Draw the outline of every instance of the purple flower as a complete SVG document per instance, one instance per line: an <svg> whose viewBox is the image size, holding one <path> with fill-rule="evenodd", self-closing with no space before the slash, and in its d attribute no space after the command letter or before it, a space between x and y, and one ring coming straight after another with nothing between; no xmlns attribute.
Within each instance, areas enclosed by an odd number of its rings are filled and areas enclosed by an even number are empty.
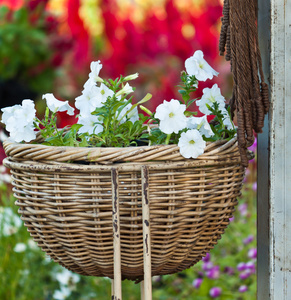
<svg viewBox="0 0 291 300"><path fill-rule="evenodd" d="M257 191L257 182L254 182L252 186L253 191Z"/></svg>
<svg viewBox="0 0 291 300"><path fill-rule="evenodd" d="M213 264L210 260L209 262L204 262L202 268L204 271L208 271L212 269L213 268Z"/></svg>
<svg viewBox="0 0 291 300"><path fill-rule="evenodd" d="M247 245L253 241L254 240L254 236L253 235L249 235L246 239L243 240L243 242L246 246Z"/></svg>
<svg viewBox="0 0 291 300"><path fill-rule="evenodd" d="M198 272L198 277L201 278L205 277L204 276L204 273L201 271Z"/></svg>
<svg viewBox="0 0 291 300"><path fill-rule="evenodd" d="M252 276L252 271L248 269L247 269L243 271L239 274L240 279L245 280L243 279L247 279L251 274Z"/></svg>
<svg viewBox="0 0 291 300"><path fill-rule="evenodd" d="M231 267L227 266L225 267L223 272L229 275L233 275L234 273L234 269Z"/></svg>
<svg viewBox="0 0 291 300"><path fill-rule="evenodd" d="M240 286L238 290L239 290L240 293L243 293L247 291L248 289L249 288L245 285L241 285L243 286Z"/></svg>
<svg viewBox="0 0 291 300"><path fill-rule="evenodd" d="M255 155L257 151L257 138L255 138L255 140L252 146L248 147L248 148L250 151L254 152ZM249 161L251 163L255 161L255 158Z"/></svg>
<svg viewBox="0 0 291 300"><path fill-rule="evenodd" d="M248 257L252 259L256 259L257 257L257 249L255 248L251 248L248 252Z"/></svg>
<svg viewBox="0 0 291 300"><path fill-rule="evenodd" d="M205 257L202 258L202 261L205 262L209 262L210 260L210 253L207 253Z"/></svg>
<svg viewBox="0 0 291 300"><path fill-rule="evenodd" d="M198 278L194 280L193 279L192 285L194 288L199 289L202 283L203 279L202 278Z"/></svg>
<svg viewBox="0 0 291 300"><path fill-rule="evenodd" d="M233 215L230 219L229 217L229 222L233 222L235 218Z"/></svg>
<svg viewBox="0 0 291 300"><path fill-rule="evenodd" d="M246 216L248 211L247 212L248 205L245 203L242 204L238 206L238 211L240 212L241 216Z"/></svg>
<svg viewBox="0 0 291 300"><path fill-rule="evenodd" d="M242 262L237 265L237 270L240 272L246 270L246 264Z"/></svg>
<svg viewBox="0 0 291 300"><path fill-rule="evenodd" d="M206 276L211 279L215 279L219 278L220 274L219 266L213 266L213 268L209 269L211 270L206 271Z"/></svg>
<svg viewBox="0 0 291 300"><path fill-rule="evenodd" d="M220 296L222 291L221 288L217 287L214 287L210 289L209 294L212 298L216 298Z"/></svg>
<svg viewBox="0 0 291 300"><path fill-rule="evenodd" d="M257 149L257 138L255 138L255 140L253 144L249 147L248 148L249 150L255 153L256 153Z"/></svg>
<svg viewBox="0 0 291 300"><path fill-rule="evenodd" d="M250 261L245 264L246 268L247 269L251 271L253 272L251 273L255 273L256 269L256 266L254 262L252 261Z"/></svg>

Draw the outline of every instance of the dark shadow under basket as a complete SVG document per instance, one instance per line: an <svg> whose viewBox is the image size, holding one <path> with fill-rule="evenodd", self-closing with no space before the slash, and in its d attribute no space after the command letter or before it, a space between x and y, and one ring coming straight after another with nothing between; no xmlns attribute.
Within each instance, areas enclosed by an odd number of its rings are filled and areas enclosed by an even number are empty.
<svg viewBox="0 0 291 300"><path fill-rule="evenodd" d="M21 217L33 238L38 244L52 259L73 272L85 275L113 277L112 185L111 170L116 169L118 173L118 188L120 209L121 269L123 279L140 280L143 276L143 251L142 206L141 200L142 188L141 169L144 165L148 170L148 186L150 209L150 223L152 262L152 276L175 273L190 267L201 259L217 243L229 223L229 219L232 215L241 189L244 174L236 139L229 141L218 141L214 143L208 143L204 154L196 159L185 159L181 156L177 145L167 145L119 148L89 148L55 147L32 144L21 144L5 141L4 148L8 157L4 161L4 165L11 169L14 193Z"/></svg>

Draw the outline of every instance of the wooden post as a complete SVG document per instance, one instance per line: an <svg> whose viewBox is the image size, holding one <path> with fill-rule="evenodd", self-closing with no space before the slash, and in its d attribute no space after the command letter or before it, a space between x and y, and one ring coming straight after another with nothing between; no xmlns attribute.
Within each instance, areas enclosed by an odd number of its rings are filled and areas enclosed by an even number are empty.
<svg viewBox="0 0 291 300"><path fill-rule="evenodd" d="M144 281L141 281L140 284L141 298L141 300L145 300L144 295L145 297L144 288Z"/></svg>
<svg viewBox="0 0 291 300"><path fill-rule="evenodd" d="M262 133L258 135L258 148L257 150L258 154L257 161L258 165L257 184L258 188L257 193L257 247L258 254L257 259L257 300L270 300L270 282L269 278L270 274L269 271L270 267L269 262L270 251L269 246L269 154L268 150L269 146L269 124L268 119L270 113L265 118L265 125ZM266 30L266 28L270 28L270 0L258 0L258 27L260 50L261 50L263 67L266 82L270 84L270 30Z"/></svg>
<svg viewBox="0 0 291 300"><path fill-rule="evenodd" d="M141 286L141 290L144 296L143 300L152 300L152 296L151 261L151 247L150 224L150 219L149 196L149 182L148 177L149 179L148 168L144 165L141 172L142 178L142 205L143 227L143 232L144 254L144 281Z"/></svg>
<svg viewBox="0 0 291 300"><path fill-rule="evenodd" d="M122 295L121 272L121 253L120 230L120 218L119 205L118 172L115 168L111 170L112 186L112 214L113 230L114 264L114 280L112 281L113 291L112 296L112 300L122 300Z"/></svg>
<svg viewBox="0 0 291 300"><path fill-rule="evenodd" d="M271 105L269 115L269 135L267 125L263 135L259 136L258 155L258 300L291 300L291 294L291 177L291 60L291 0L259 0L259 32L265 70L268 74L268 66L270 66L270 85Z"/></svg>

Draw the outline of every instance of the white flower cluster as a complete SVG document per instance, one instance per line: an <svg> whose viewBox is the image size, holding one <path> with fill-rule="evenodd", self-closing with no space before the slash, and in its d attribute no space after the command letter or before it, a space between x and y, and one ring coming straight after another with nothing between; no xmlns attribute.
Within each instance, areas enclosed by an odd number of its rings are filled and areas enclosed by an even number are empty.
<svg viewBox="0 0 291 300"><path fill-rule="evenodd" d="M157 107L155 117L160 120L159 129L166 134L178 133L182 130L186 130L186 132L182 132L178 144L182 156L186 158L196 158L203 153L207 143L203 139L203 135L207 138L212 136L213 132L207 120L207 116L211 113L207 106L208 104L211 108L216 101L224 117L224 125L232 129L233 125L229 116L228 112L225 108L225 99L221 94L221 92L216 83L210 88L203 89L203 95L200 100L196 101L196 104L204 115L203 117L196 117L194 116L186 117L185 113L186 109L186 105L181 103L177 100L173 99L170 101L163 100L165 101ZM194 53L194 55L185 61L185 67L188 74L196 77L198 81L205 81L219 74L204 60L202 51L199 50Z"/></svg>
<svg viewBox="0 0 291 300"><path fill-rule="evenodd" d="M7 207L0 207L0 236L9 236L17 232L22 224L22 222L19 216L14 213L11 208Z"/></svg>
<svg viewBox="0 0 291 300"><path fill-rule="evenodd" d="M15 105L11 107L7 107L2 109L3 114L2 117L2 122L6 125L6 129L10 132L10 137L17 142L23 141L28 142L36 137L36 133L35 133L33 124L36 112L33 101L28 99L22 100L22 105Z"/></svg>
<svg viewBox="0 0 291 300"><path fill-rule="evenodd" d="M38 248L36 243L32 240L34 239L29 239L26 244L24 243L17 243L14 248L13 247L14 252L19 253L21 253L27 250L27 249L34 250L39 250L39 248Z"/></svg>
<svg viewBox="0 0 291 300"><path fill-rule="evenodd" d="M11 183L12 180L10 175L7 172L7 170L5 166L1 165L0 166L0 185L7 183Z"/></svg>
<svg viewBox="0 0 291 300"><path fill-rule="evenodd" d="M60 300L67 299L75 288L75 284L79 282L80 280L80 276L64 268L62 268L62 272L56 273L56 278L60 285L60 289L55 291L52 297L56 300Z"/></svg>
<svg viewBox="0 0 291 300"><path fill-rule="evenodd" d="M6 129L10 132L10 138L17 142L23 142L21 141L29 142L34 139L35 139L36 135L34 124L36 117L36 113L35 106L33 101L29 99L22 100L22 105L15 105L11 107L7 107L2 109L3 114L1 121L6 125ZM55 98L52 94L46 94L41 97L46 100L47 107L53 112L61 111L66 111L70 115L74 115L74 108L69 105L67 101L60 101Z"/></svg>
<svg viewBox="0 0 291 300"><path fill-rule="evenodd" d="M99 73L102 68L102 65L100 61L92 61L90 67L91 71L89 74L89 78L84 85L84 88L81 95L75 99L75 107L80 111L77 124L81 124L83 126L79 129L79 133L97 134L103 131L102 118L91 113L96 109L102 107L108 97L114 97L114 92L105 85L103 79L99 77ZM15 105L11 107L2 108L3 115L1 121L6 125L6 129L10 132L10 138L18 143L22 141L29 142L34 139L35 139L36 135L34 124L36 120L36 112L34 102L29 99L22 100L22 105ZM54 94L48 93L41 97L46 100L46 105L52 113L67 111L67 115L74 115L74 108L70 106L68 101L61 101L55 98ZM138 111L136 107L127 114L125 113L131 109L132 105L130 102L118 113L119 118L118 121L123 124L127 119L134 123L138 118ZM127 83L115 94L116 99L119 100L124 97L133 92L133 88ZM139 73L135 73L124 78L125 81L136 79Z"/></svg>
<svg viewBox="0 0 291 300"><path fill-rule="evenodd" d="M225 108L225 101L217 84L213 84L212 88L204 88L202 98L195 102L204 117L198 117L192 116L193 114L186 111L186 106L189 107L188 101L183 98L185 105L175 99L168 101L164 100L157 108L154 118L159 120L159 129L164 133L168 135L166 145L170 140L170 135L174 133L179 135L176 139L179 139L178 144L182 156L186 158L196 158L203 153L206 146L205 139L215 136L207 119L207 115L211 114L209 107L220 111L220 122L229 129L233 129L234 127L228 112ZM133 89L126 81L132 80L138 78L138 73L130 75L124 78L120 77L119 85L114 87L98 76L103 66L99 60L91 62L89 76L88 80L84 83L82 94L75 99L75 106L79 111L77 124L82 126L77 128L79 134L97 135L103 132L107 128L105 124L108 124L107 115L99 112L96 109L105 107L112 100L119 104L118 108L112 113L114 121L118 120L118 126L128 120L134 123L139 120L139 118L137 106L151 98L146 97L135 105L125 98L134 91ZM11 139L17 142L23 141L28 142L34 139L36 136L35 128L40 129L39 123L45 127L47 123L42 123L36 117L36 111L32 100L24 99L21 104L2 109L2 120L10 134ZM194 91L198 85L198 81L205 81L219 74L204 60L202 51L196 51L193 55L185 61L185 66L187 74L183 82L189 87L184 92L190 97L188 91ZM66 111L70 115L74 115L74 108L70 106L68 101L61 101L55 98L53 94L48 93L41 97L46 100L47 107L53 113ZM149 119L154 117L151 111ZM56 124L52 132L57 131ZM141 106L144 111L148 111L147 110ZM85 135L86 139L91 139ZM53 133L49 132L49 136Z"/></svg>
<svg viewBox="0 0 291 300"><path fill-rule="evenodd" d="M91 71L89 74L89 78L84 85L84 88L81 95L76 98L75 106L80 110L79 118L77 124L84 125L80 128L79 133L97 134L103 131L102 118L91 113L96 109L102 107L108 97L114 97L114 92L108 88L104 83L103 85L103 79L99 77L99 73L102 68L102 63L98 60L91 63L90 67ZM115 94L115 96L119 101L122 96L126 96L134 91L133 89L127 82L122 89ZM121 118L120 123L125 122L126 118L122 116L132 107L132 103L128 103L119 114L120 118ZM135 107L128 116L129 120L134 123L138 118L138 111ZM132 80L138 77L138 73L125 77L125 80ZM100 86L96 85L100 82Z"/></svg>

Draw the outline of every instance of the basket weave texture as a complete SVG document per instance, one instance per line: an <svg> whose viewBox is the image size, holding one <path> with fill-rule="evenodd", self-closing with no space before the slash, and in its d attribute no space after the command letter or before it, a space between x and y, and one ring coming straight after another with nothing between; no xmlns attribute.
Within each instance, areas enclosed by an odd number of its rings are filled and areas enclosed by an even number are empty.
<svg viewBox="0 0 291 300"><path fill-rule="evenodd" d="M188 268L200 260L215 245L228 224L237 203L236 199L240 194L244 174L236 139L208 143L204 154L195 159L185 159L181 156L177 145L166 145L120 148L90 148L56 147L33 144L20 144L7 141L3 145L7 155L4 164L11 169L14 193L21 217L34 240L52 259L73 272L85 275L113 277L113 239L112 216L112 168L118 172L117 180L120 210L121 270L123 279L142 280L143 274L142 186L146 183L149 196L152 263L152 275L172 274ZM148 168L148 178L141 177L141 168Z"/></svg>

